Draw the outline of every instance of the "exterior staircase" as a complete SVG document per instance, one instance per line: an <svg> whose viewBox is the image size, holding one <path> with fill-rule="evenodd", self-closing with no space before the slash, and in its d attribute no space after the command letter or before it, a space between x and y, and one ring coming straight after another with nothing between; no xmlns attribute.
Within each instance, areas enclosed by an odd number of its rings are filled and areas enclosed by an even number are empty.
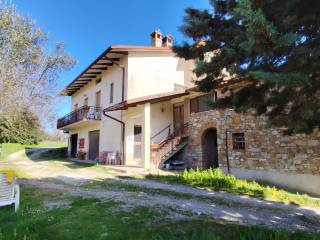
<svg viewBox="0 0 320 240"><path fill-rule="evenodd" d="M162 141L158 144L152 144L151 147L151 161L153 165L159 168L163 168L166 161L179 152L187 145L188 141L188 123L184 124L183 128L175 131L171 134L170 133L170 129L168 136Z"/></svg>

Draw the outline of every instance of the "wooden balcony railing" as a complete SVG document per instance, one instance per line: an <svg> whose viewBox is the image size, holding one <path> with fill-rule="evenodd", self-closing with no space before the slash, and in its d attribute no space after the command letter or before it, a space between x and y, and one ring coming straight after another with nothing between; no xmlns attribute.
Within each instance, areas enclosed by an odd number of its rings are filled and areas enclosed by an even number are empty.
<svg viewBox="0 0 320 240"><path fill-rule="evenodd" d="M57 128L59 129L71 124L82 121L87 120L101 120L102 111L100 107L88 106L84 106L78 109L59 119L58 118L57 124Z"/></svg>

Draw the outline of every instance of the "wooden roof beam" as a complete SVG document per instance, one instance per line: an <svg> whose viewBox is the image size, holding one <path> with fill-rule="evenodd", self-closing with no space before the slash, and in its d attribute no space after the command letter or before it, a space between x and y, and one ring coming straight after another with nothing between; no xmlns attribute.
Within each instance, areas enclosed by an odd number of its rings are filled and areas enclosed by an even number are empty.
<svg viewBox="0 0 320 240"><path fill-rule="evenodd" d="M78 88L68 88L67 90L71 91L75 91L80 90L80 87L76 87Z"/></svg>
<svg viewBox="0 0 320 240"><path fill-rule="evenodd" d="M100 62L96 63L95 65L106 66L111 66L114 64L110 62L102 63L98 63Z"/></svg>
<svg viewBox="0 0 320 240"><path fill-rule="evenodd" d="M94 78L98 75L89 75L89 73L86 73L86 75L82 77L85 78Z"/></svg>
<svg viewBox="0 0 320 240"><path fill-rule="evenodd" d="M93 70L106 70L109 68L105 67L93 67L89 69Z"/></svg>
<svg viewBox="0 0 320 240"><path fill-rule="evenodd" d="M72 87L83 86L87 84L88 83L76 83L71 86Z"/></svg>
<svg viewBox="0 0 320 240"><path fill-rule="evenodd" d="M101 58L104 60L116 61L120 61L120 58L116 58L106 57Z"/></svg>
<svg viewBox="0 0 320 240"><path fill-rule="evenodd" d="M96 71L96 72L88 72L85 74L95 74L99 75L103 72L99 71L101 72ZM92 69L90 67L89 71Z"/></svg>

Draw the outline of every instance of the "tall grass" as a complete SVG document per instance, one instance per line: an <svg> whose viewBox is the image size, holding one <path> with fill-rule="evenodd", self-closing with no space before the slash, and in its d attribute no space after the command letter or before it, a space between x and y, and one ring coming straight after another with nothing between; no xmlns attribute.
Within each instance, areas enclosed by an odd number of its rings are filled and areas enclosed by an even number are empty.
<svg viewBox="0 0 320 240"><path fill-rule="evenodd" d="M250 181L239 179L232 175L227 175L223 173L220 169L214 169L202 170L198 169L194 170L193 169L185 171L172 176L162 176L150 175L146 177L150 179L163 180L173 182L187 184L193 186L207 188L217 191L222 191L255 197L263 199L277 201L285 203L291 203L299 205L303 205L320 207L320 199L313 198L305 194L293 193L277 188L273 186L269 186L260 184L254 181Z"/></svg>

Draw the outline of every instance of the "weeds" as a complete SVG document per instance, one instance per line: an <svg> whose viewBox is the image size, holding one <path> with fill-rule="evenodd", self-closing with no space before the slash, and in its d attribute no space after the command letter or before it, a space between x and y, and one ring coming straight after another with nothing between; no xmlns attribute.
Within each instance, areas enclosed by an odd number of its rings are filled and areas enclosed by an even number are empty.
<svg viewBox="0 0 320 240"><path fill-rule="evenodd" d="M147 176L148 179L162 180L177 183L187 184L193 186L204 188L209 188L216 191L222 191L244 195L246 195L262 199L277 201L285 203L291 203L293 204L320 207L320 200L309 196L305 194L293 193L288 192L284 190L278 189L273 186L268 186L262 185L254 181L249 181L241 179L238 179L232 175L227 175L223 173L220 169L214 169L202 170L198 169L194 170L192 169L190 170L186 170L182 173L178 173L175 175L170 176L150 175Z"/></svg>

